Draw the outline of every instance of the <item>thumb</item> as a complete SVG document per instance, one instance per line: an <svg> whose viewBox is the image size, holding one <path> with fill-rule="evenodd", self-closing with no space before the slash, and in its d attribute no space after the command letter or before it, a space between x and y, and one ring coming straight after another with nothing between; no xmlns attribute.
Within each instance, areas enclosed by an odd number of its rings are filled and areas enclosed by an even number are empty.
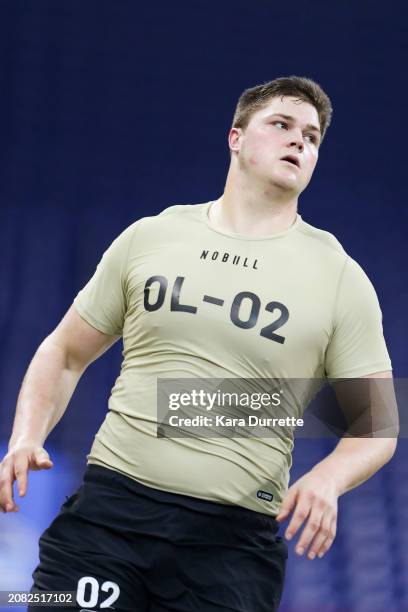
<svg viewBox="0 0 408 612"><path fill-rule="evenodd" d="M298 494L298 490L294 486L288 489L287 494L282 503L280 511L276 519L279 523L280 522L286 519L295 506L296 499Z"/></svg>
<svg viewBox="0 0 408 612"><path fill-rule="evenodd" d="M53 463L50 458L46 450L42 448L42 449L36 451L34 455L34 461L36 465L39 469L48 469L52 467Z"/></svg>

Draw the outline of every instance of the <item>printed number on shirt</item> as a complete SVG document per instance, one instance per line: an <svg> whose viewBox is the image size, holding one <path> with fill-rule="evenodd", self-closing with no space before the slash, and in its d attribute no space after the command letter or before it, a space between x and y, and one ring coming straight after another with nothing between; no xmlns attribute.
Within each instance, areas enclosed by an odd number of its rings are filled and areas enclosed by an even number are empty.
<svg viewBox="0 0 408 612"><path fill-rule="evenodd" d="M237 327L244 329L249 329L255 327L258 321L261 308L261 301L257 294L250 291L240 291L233 299L232 304L225 304L225 300L216 296L204 295L203 301L218 307L228 307L231 322ZM264 306L264 310L273 315L273 320L267 325L261 328L259 332L262 337L283 344L286 337L274 332L285 324L289 318L289 309L279 301L270 301ZM144 307L146 311L151 312L158 310L163 306L169 283L165 276L153 275L146 281L144 289ZM170 307L171 311L183 312L196 314L199 306L181 303L181 292L185 277L177 276L172 289ZM251 306L249 316L242 317L242 306L245 302ZM155 289L154 294L150 290Z"/></svg>

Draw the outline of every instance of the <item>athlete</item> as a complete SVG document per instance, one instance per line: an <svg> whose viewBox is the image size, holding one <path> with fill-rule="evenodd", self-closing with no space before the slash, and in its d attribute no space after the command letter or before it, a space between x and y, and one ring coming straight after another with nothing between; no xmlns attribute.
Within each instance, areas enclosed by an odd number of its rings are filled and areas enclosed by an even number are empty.
<svg viewBox="0 0 408 612"><path fill-rule="evenodd" d="M90 610L108 608L126 611L272 612L278 608L282 592L288 546L278 534L280 522L290 519L284 534L288 540L298 534L296 552L311 559L325 555L335 539L338 497L369 478L393 456L397 440L390 438L342 437L334 451L288 488L293 438L284 431L274 437L238 436L158 436L158 379L304 379L391 378L391 365L383 335L381 311L373 287L360 266L348 256L334 236L305 222L298 213L298 198L311 180L332 112L330 100L318 84L304 77L282 77L242 92L228 137L231 160L223 196L205 204L171 206L156 216L143 218L128 226L106 250L92 278L79 293L59 325L40 345L29 367L20 392L8 451L1 464L0 504L5 513L19 510L12 494L15 479L20 497L26 495L28 470L51 468L53 464L43 444L62 416L78 382L88 366L122 337L124 349L122 367L109 399L109 410L89 453L83 484L63 505L60 513L40 537L40 562L33 575L36 592L64 591L76 593L70 609ZM292 413L302 413L304 400L294 392Z"/></svg>

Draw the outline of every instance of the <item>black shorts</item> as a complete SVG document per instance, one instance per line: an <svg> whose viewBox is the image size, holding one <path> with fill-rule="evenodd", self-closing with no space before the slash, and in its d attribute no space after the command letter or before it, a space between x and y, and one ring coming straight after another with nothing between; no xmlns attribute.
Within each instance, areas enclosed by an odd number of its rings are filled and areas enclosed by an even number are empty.
<svg viewBox="0 0 408 612"><path fill-rule="evenodd" d="M107 610L143 612L274 612L278 607L282 592L288 548L284 540L277 535L279 525L273 517L243 508L166 492L146 486L115 471L96 465L89 465L85 472L83 484L63 505L59 514L40 538L40 563L33 573L35 591L75 591L76 601L74 606L54 610ZM42 607L27 608L38 612Z"/></svg>

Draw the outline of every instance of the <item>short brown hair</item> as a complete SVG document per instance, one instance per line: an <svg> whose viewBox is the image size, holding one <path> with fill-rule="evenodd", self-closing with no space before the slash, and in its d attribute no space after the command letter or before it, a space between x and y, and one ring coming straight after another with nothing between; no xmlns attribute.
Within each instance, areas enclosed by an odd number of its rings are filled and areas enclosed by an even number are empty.
<svg viewBox="0 0 408 612"><path fill-rule="evenodd" d="M327 130L330 124L333 110L330 99L317 82L305 77L292 76L286 77L281 77L245 90L239 98L233 119L232 127L246 128L253 114L262 108L273 98L277 97L290 96L311 104L316 108L319 119L322 141Z"/></svg>

